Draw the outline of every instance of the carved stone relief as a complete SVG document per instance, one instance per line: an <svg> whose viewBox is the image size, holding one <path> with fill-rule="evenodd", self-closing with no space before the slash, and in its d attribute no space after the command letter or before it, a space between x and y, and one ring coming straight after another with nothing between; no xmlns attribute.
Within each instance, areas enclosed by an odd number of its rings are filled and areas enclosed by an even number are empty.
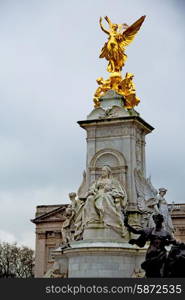
<svg viewBox="0 0 185 300"><path fill-rule="evenodd" d="M137 167L138 169L142 169L142 149L141 142L142 141L138 140L136 142L136 161Z"/></svg>
<svg viewBox="0 0 185 300"><path fill-rule="evenodd" d="M107 165L111 167L114 176L125 186L126 186L127 165L124 157L123 154L118 151L114 149L104 149L97 152L92 159L89 166L89 172L91 177L93 177L93 180L90 180L91 184L101 173L101 168L105 165Z"/></svg>
<svg viewBox="0 0 185 300"><path fill-rule="evenodd" d="M102 155L96 160L96 167L99 168L103 167L105 165L109 165L111 167L117 167L119 164L118 160L116 156L110 153L106 153Z"/></svg>

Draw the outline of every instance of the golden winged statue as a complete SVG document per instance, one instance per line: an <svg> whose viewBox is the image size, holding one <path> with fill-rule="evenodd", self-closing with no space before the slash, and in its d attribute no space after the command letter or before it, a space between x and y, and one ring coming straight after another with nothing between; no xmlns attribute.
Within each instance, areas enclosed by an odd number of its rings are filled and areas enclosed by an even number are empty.
<svg viewBox="0 0 185 300"><path fill-rule="evenodd" d="M109 63L108 64L107 71L111 73L120 72L125 64L126 58L127 60L127 56L125 53L125 49L133 40L135 36L139 30L145 18L145 16L143 16L131 25L129 26L126 24L116 24L112 23L110 19L106 16L105 19L109 25L109 29L107 29L103 26L101 16L99 21L101 29L108 35L108 40L104 45L102 49L99 57L101 58L105 58Z"/></svg>

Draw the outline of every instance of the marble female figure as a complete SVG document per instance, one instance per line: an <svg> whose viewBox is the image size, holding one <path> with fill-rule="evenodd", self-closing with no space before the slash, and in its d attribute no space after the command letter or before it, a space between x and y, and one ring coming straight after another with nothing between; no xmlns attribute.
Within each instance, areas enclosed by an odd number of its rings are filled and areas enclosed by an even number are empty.
<svg viewBox="0 0 185 300"><path fill-rule="evenodd" d="M127 201L127 197L126 192L117 179L113 178L111 168L105 165L102 169L102 175L92 185L87 193L87 197L81 210L81 223L80 227L82 232L86 228L91 224L101 224L114 230L119 233L121 237L125 236L126 232L124 224L124 216L122 210L126 209ZM79 232L79 225L78 230Z"/></svg>
<svg viewBox="0 0 185 300"><path fill-rule="evenodd" d="M157 204L159 211L159 213L163 215L164 219L164 226L167 231L171 233L175 232L174 231L174 227L173 226L171 217L170 212L168 206L168 204L165 198L164 197L167 191L167 189L163 188L159 188L159 193L157 197L158 204Z"/></svg>

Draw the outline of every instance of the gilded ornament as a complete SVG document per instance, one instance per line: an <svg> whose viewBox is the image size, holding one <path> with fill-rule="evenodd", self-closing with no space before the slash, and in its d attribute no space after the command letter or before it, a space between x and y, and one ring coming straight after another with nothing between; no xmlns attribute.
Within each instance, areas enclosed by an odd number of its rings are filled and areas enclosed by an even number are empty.
<svg viewBox="0 0 185 300"><path fill-rule="evenodd" d="M131 73L126 73L125 77L122 79L121 71L126 62L127 56L125 53L125 49L133 40L135 36L139 30L145 18L145 15L140 18L130 26L126 24L116 24L112 23L110 19L106 15L105 19L109 26L108 30L103 26L101 16L99 21L101 29L108 35L108 41L104 45L102 49L99 57L104 58L108 61L108 65L107 70L110 74L109 78L105 80L101 77L97 78L98 87L94 95L94 100L93 98L95 108L100 107L100 99L107 91L112 90L119 94L123 96L124 100L124 108L128 109L132 109L139 104L140 100L136 95L136 89L133 80L134 75Z"/></svg>

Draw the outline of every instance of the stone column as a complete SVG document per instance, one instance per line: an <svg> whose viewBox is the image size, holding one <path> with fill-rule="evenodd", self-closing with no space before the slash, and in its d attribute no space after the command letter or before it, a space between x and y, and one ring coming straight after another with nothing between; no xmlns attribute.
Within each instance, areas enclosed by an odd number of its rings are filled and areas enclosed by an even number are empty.
<svg viewBox="0 0 185 300"><path fill-rule="evenodd" d="M46 271L46 235L44 231L36 231L36 247L35 251L36 255L35 260L35 277L38 278L43 277L43 276Z"/></svg>
<svg viewBox="0 0 185 300"><path fill-rule="evenodd" d="M87 186L91 185L93 181L97 178L103 165L109 165L113 171L113 175L119 179L126 189L128 195L129 209L133 210L137 210L137 198L135 185L134 170L136 168L140 168L145 173L145 149L144 137L153 130L153 127L151 126L138 116L131 116L127 115L122 117L104 118L80 121L78 122L81 127L87 131L87 163L86 167L87 179Z"/></svg>

